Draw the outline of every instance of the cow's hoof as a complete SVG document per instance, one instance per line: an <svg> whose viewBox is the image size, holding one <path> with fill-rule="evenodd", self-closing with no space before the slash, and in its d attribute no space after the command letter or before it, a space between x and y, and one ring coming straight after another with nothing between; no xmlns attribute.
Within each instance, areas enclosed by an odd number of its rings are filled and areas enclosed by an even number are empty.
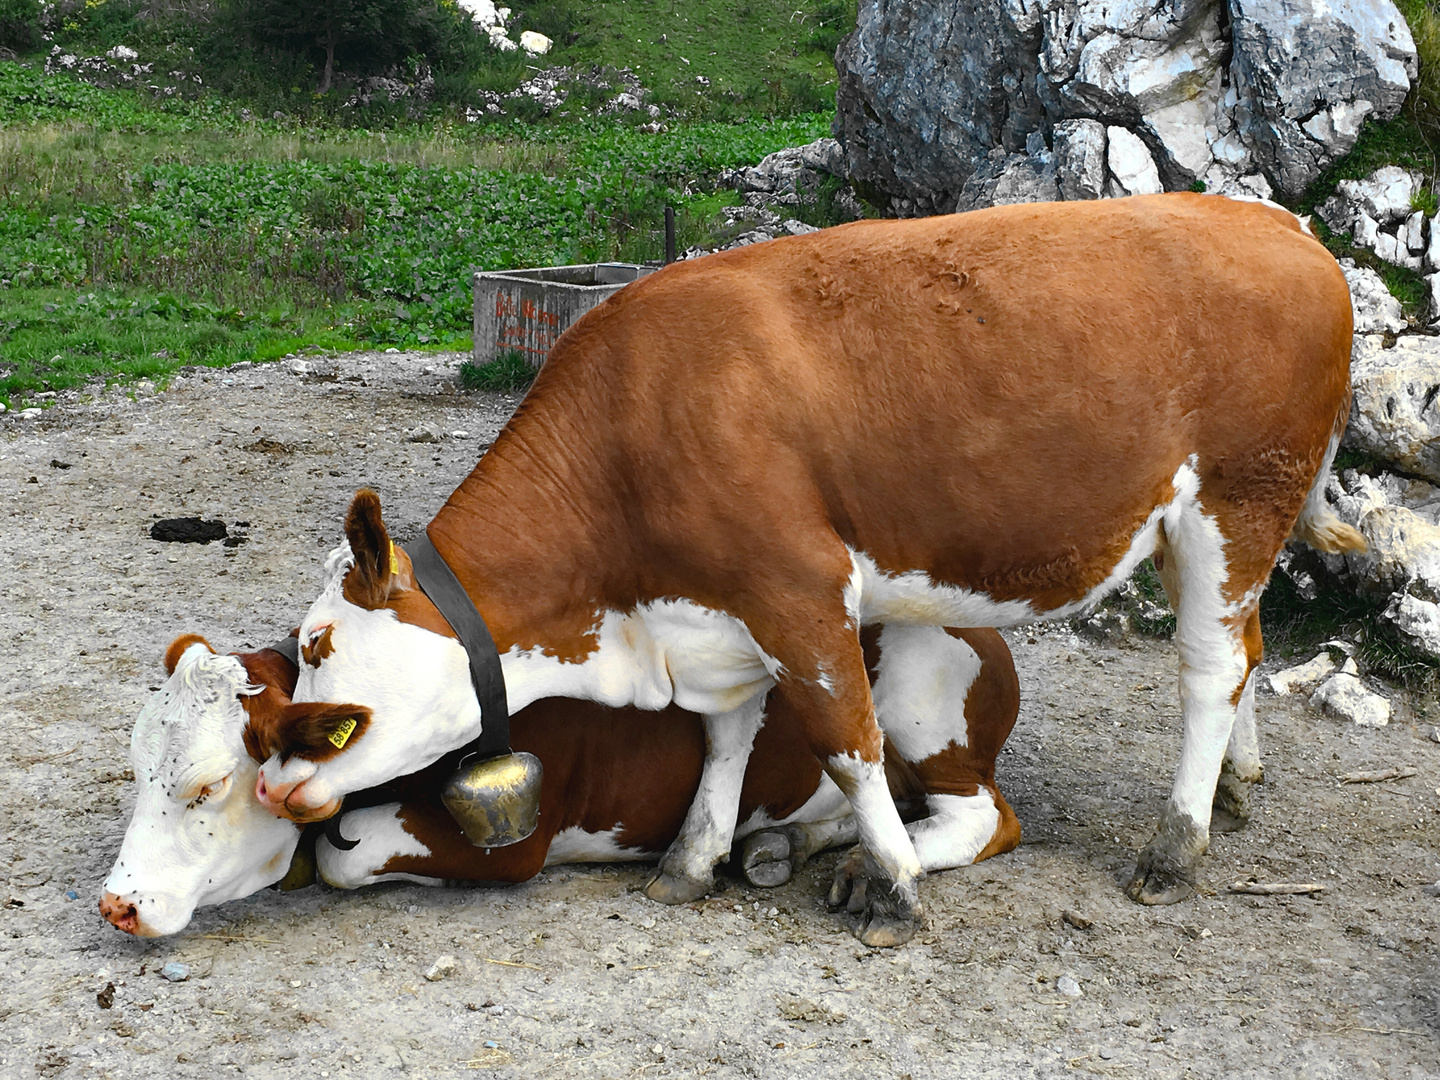
<svg viewBox="0 0 1440 1080"><path fill-rule="evenodd" d="M837 868L827 899L832 910L844 909L859 919L853 930L862 943L872 947L890 947L902 944L912 939L924 920L918 891L918 880L906 886L897 886L860 847L856 847Z"/></svg>
<svg viewBox="0 0 1440 1080"><path fill-rule="evenodd" d="M792 845L789 837L782 829L773 829L754 833L744 841L742 864L743 873L748 882L757 887L776 887L789 881L793 873L792 860Z"/></svg>
<svg viewBox="0 0 1440 1080"><path fill-rule="evenodd" d="M647 897L658 902L669 905L677 905L692 902L705 896L713 885L712 879L703 881L681 876L673 875L662 869L649 881L644 890Z"/></svg>

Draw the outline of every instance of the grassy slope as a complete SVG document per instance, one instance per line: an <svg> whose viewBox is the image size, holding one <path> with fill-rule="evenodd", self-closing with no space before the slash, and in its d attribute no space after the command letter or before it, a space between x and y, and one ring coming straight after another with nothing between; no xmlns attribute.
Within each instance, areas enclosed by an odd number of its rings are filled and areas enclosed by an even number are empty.
<svg viewBox="0 0 1440 1080"><path fill-rule="evenodd" d="M222 363L282 355L308 342L341 348L358 342L463 347L468 339L468 272L480 268L616 257L647 258L660 254L659 220L666 202L680 209L681 243L698 242L728 193L712 191L718 171L828 132L828 113L779 120L763 97L774 87L812 84L824 40L810 41L819 4L804 5L788 23L772 3L755 19L744 4L685 5L696 35L717 43L729 59L709 77L756 118L745 124L675 122L663 133L643 133L626 121L468 125L437 116L418 124L381 116L385 130L354 129L331 122L241 121L237 103L213 97L156 103L129 91L106 91L20 65L0 63L0 282L0 398L13 408L35 391L73 386L92 376L158 376L183 363ZM678 48L627 46L631 28L669 5L597 4L554 60L634 65L659 83L660 94L693 84Z"/></svg>

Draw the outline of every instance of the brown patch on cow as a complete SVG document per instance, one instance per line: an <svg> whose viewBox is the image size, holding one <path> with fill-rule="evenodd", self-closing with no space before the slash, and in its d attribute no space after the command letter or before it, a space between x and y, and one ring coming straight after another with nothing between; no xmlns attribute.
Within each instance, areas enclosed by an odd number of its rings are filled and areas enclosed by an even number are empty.
<svg viewBox="0 0 1440 1080"><path fill-rule="evenodd" d="M253 759L263 762L278 754L282 765L295 756L319 763L331 759L363 738L371 720L371 710L363 706L318 702L292 703L275 710L269 710L263 715L251 714L243 734L247 751Z"/></svg>
<svg viewBox="0 0 1440 1080"><path fill-rule="evenodd" d="M163 659L164 666L168 674L173 674L180 658L187 649L196 644L204 645L213 654L215 650L203 636L196 634L185 634L175 639L167 649Z"/></svg>
<svg viewBox="0 0 1440 1080"><path fill-rule="evenodd" d="M1000 815L1000 819L990 840L973 859L977 863L993 856L1007 852L1017 847L1021 839L1021 825L1016 815L997 787L990 786L989 790Z"/></svg>
<svg viewBox="0 0 1440 1080"><path fill-rule="evenodd" d="M277 742L276 730L291 701L299 669L283 654L268 648L254 653L236 654L246 669L249 682L264 688L257 694L239 696L247 717L246 723L242 731L242 738L248 755L260 765L269 759L271 751L265 748Z"/></svg>
<svg viewBox="0 0 1440 1080"><path fill-rule="evenodd" d="M300 646L300 655L306 664L314 668L318 668L323 660L333 653L332 631L333 627L326 626L320 634L312 641L307 641Z"/></svg>
<svg viewBox="0 0 1440 1080"><path fill-rule="evenodd" d="M1238 707L1250 675L1263 659L1264 651L1263 638L1258 607L1249 613L1242 632L1247 661L1247 665L1245 677L1231 694L1231 707Z"/></svg>

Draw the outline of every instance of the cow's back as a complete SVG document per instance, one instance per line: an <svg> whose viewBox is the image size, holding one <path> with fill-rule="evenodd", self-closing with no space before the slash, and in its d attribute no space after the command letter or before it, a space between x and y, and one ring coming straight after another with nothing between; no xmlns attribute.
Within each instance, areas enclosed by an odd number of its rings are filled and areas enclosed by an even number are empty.
<svg viewBox="0 0 1440 1080"><path fill-rule="evenodd" d="M1000 599L1027 596L1054 607L1099 584L1079 568L1112 563L1153 507L1169 499L1177 469L1194 455L1204 478L1233 488L1237 502L1288 498L1300 474L1313 475L1347 393L1351 315L1346 284L1332 257L1286 213L1261 204L1180 194L1085 203L1018 205L941 218L863 222L677 264L625 289L564 335L533 390L527 411L558 398L606 421L593 437L633 505L659 508L647 523L669 553L683 551L716 520L745 521L757 502L819 509L847 544L889 569L918 569Z"/></svg>

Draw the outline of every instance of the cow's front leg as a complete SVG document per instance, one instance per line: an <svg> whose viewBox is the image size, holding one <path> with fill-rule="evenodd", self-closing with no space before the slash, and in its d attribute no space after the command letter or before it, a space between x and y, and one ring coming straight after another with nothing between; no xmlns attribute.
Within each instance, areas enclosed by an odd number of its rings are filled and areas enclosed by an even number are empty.
<svg viewBox="0 0 1440 1080"><path fill-rule="evenodd" d="M856 858L845 862L828 897L833 908L844 906L859 917L855 933L868 946L898 945L912 938L924 918L918 889L923 872L889 789L883 763L881 734L876 723L869 682L858 638L842 619L836 619L834 646L819 663L789 662L777 690L803 723L813 751L853 808L859 841Z"/></svg>
<svg viewBox="0 0 1440 1080"><path fill-rule="evenodd" d="M658 872L645 887L646 896L663 903L680 904L695 900L711 890L715 865L729 854L735 831L744 775L756 734L763 724L766 695L762 691L733 712L705 716L706 754L699 786L678 836L661 860Z"/></svg>

